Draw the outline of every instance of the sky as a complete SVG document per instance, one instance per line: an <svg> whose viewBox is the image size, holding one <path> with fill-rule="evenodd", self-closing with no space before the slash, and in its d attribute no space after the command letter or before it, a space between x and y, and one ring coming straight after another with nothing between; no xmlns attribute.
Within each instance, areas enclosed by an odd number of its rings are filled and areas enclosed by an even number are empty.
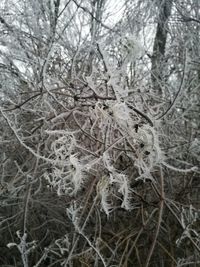
<svg viewBox="0 0 200 267"><path fill-rule="evenodd" d="M124 5L125 1L123 0L109 0L111 1L107 1L106 5L106 9L109 11L110 15L107 20L107 24L110 26L111 26L118 22L122 17L124 9Z"/></svg>

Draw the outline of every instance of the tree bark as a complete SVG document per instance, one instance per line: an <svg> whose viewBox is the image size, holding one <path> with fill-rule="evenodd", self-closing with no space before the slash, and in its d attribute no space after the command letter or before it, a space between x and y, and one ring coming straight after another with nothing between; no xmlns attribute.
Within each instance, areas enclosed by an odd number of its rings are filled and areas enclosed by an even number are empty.
<svg viewBox="0 0 200 267"><path fill-rule="evenodd" d="M162 94L162 89L163 71L163 67L165 55L165 51L167 39L167 31L168 33L167 27L168 21L171 14L172 4L173 0L159 0L159 10L158 19L155 38L154 37L153 54L151 60L152 67L151 68L151 76L152 84L154 91L158 93L158 94Z"/></svg>

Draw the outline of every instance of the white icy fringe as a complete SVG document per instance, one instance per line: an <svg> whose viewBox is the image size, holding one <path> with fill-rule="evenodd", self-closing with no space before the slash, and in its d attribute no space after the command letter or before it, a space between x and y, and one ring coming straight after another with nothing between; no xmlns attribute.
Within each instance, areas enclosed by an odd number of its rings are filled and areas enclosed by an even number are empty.
<svg viewBox="0 0 200 267"><path fill-rule="evenodd" d="M177 267L179 267L186 266L184 267L191 266L197 266L197 264L200 264L200 256L196 255L188 257L187 258L179 259L178 258Z"/></svg>
<svg viewBox="0 0 200 267"><path fill-rule="evenodd" d="M179 247L187 237L192 238L198 243L200 242L200 234L194 229L194 225L200 218L200 211L195 209L191 204L189 207L190 208L186 208L182 207L181 218L180 222L182 227L184 230L181 236L176 242L176 243Z"/></svg>
<svg viewBox="0 0 200 267"><path fill-rule="evenodd" d="M121 207L127 210L131 210L133 208L130 202L131 200L131 192L129 182L127 176L123 174L115 173L110 175L111 182L112 184L116 184L117 188L118 188L118 192L122 195L122 200Z"/></svg>
<svg viewBox="0 0 200 267"><path fill-rule="evenodd" d="M78 159L75 155L71 155L69 158L69 160L71 164L72 168L71 177L71 181L73 185L73 190L72 194L76 194L81 187L82 184L84 180L83 166L80 163Z"/></svg>
<svg viewBox="0 0 200 267"><path fill-rule="evenodd" d="M101 201L101 206L102 210L106 213L107 216L109 216L109 214L112 210L112 205L110 203L109 198L110 194L109 189L109 181L108 177L104 176L99 180L99 181L96 188L97 194L99 197Z"/></svg>
<svg viewBox="0 0 200 267"><path fill-rule="evenodd" d="M19 244L15 243L8 243L7 246L9 248L16 246L19 251L21 255L21 258L23 263L23 267L27 267L29 266L28 261L28 256L32 250L34 250L36 247L36 241L34 240L30 242L27 242L27 233L24 232L22 236L19 231L16 232L18 239L19 237L20 242Z"/></svg>
<svg viewBox="0 0 200 267"><path fill-rule="evenodd" d="M108 195L111 195L111 192L109 192L109 185L113 185L114 188L117 188L117 192L122 195L120 196L122 199L121 207L127 210L131 210L132 208L130 201L131 201L131 192L128 178L125 174L121 173L118 173L112 165L111 160L109 157L108 153L104 153L103 156L103 160L104 164L110 173L109 176L104 183L105 184L107 184L102 188L100 187L99 189L101 193L101 203L102 209L106 212L107 216L109 214L109 210L113 210L109 202L108 204L107 198L108 200ZM105 181L105 177L104 180Z"/></svg>
<svg viewBox="0 0 200 267"><path fill-rule="evenodd" d="M55 166L53 171L50 173L45 173L44 176L48 182L51 186L57 189L57 193L59 196L64 194L75 195L81 188L85 178L84 171L84 166L81 164L76 155L70 155L66 160L65 165L61 166Z"/></svg>
<svg viewBox="0 0 200 267"><path fill-rule="evenodd" d="M121 172L117 165L120 153L125 153L136 170L139 176L132 179L136 180L141 179L145 182L146 179L154 181L152 174L158 166L163 165L171 169L184 172L193 171L194 168L184 170L173 167L164 161L166 160L160 147L159 133L160 125L160 121L155 121L151 114L151 110L144 110L143 103L136 99L129 98L129 88L126 84L127 66L136 59L140 49L134 37L130 36L116 42L120 45L119 49L124 49L124 59L121 68L110 56L103 43L98 43L98 47L107 70L102 72L100 68L94 66L91 75L85 77L88 86L97 97L88 111L73 110L72 116L79 127L72 127L71 131L69 124L65 130L46 130L45 133L49 136L46 145L50 153L48 161L51 163L51 168L44 175L50 186L54 187L57 191L58 195L66 194L72 196L77 194L84 184L86 177L86 172L91 174L100 180L97 185L97 194L102 209L108 216L115 207L113 203L120 202L115 199L121 200L120 206L128 211L134 208L131 202L132 191L130 187L130 177L132 177L127 171ZM100 85L102 79L107 81L107 86L112 88L112 92L109 97L105 96ZM70 113L65 113L54 118L54 123L63 116L68 117ZM84 139L83 144L80 144L77 133L83 134ZM116 151L117 145L121 150ZM90 139L97 143L90 143Z"/></svg>
<svg viewBox="0 0 200 267"><path fill-rule="evenodd" d="M117 189L117 191L120 195L121 201L122 199L121 207L127 210L131 210L132 208L130 201L131 201L131 192L128 179L126 175L118 173L116 171L112 171L114 172L108 177L105 176L101 178L97 185L97 193L100 198L100 202L102 210L106 213L107 217L111 213L114 207L112 206L110 198L113 193L110 188L112 184L112 186ZM118 199L119 197L120 196L114 194Z"/></svg>
<svg viewBox="0 0 200 267"><path fill-rule="evenodd" d="M57 137L58 138L51 143L51 150L52 152L50 156L52 157L54 162L51 171L44 174L45 179L48 181L49 185L56 189L59 196L64 194L75 195L81 188L85 178L84 172L84 168L83 164L81 164L79 158L78 160L77 154L74 154L73 151L76 146L76 140L72 132L65 131L61 130L55 130L53 131L45 131L49 135L49 139Z"/></svg>

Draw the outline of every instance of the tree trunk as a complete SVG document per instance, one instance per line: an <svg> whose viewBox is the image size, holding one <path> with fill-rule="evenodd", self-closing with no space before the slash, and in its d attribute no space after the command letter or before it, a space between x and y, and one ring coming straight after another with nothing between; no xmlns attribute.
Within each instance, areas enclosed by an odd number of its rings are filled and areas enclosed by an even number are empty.
<svg viewBox="0 0 200 267"><path fill-rule="evenodd" d="M155 38L154 37L153 54L151 60L152 67L151 68L151 75L152 85L154 90L158 95L162 94L162 88L163 72L163 68L167 38L167 28L168 20L170 16L172 7L172 1L166 0L160 0L159 9L158 19Z"/></svg>

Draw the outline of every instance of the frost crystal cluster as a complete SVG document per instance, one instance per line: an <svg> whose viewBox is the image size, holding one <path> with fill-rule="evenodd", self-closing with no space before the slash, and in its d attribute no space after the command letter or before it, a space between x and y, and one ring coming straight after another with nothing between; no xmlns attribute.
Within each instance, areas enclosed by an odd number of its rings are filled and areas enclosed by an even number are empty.
<svg viewBox="0 0 200 267"><path fill-rule="evenodd" d="M167 0L157 1L123 0L117 1L99 0L1 0L0 6L0 266L31 267L84 267L88 266L101 267L118 267L141 266L148 267L199 266L200 258L200 203L199 199L200 155L200 124L199 120L200 108L200 6L197 0Z"/></svg>

